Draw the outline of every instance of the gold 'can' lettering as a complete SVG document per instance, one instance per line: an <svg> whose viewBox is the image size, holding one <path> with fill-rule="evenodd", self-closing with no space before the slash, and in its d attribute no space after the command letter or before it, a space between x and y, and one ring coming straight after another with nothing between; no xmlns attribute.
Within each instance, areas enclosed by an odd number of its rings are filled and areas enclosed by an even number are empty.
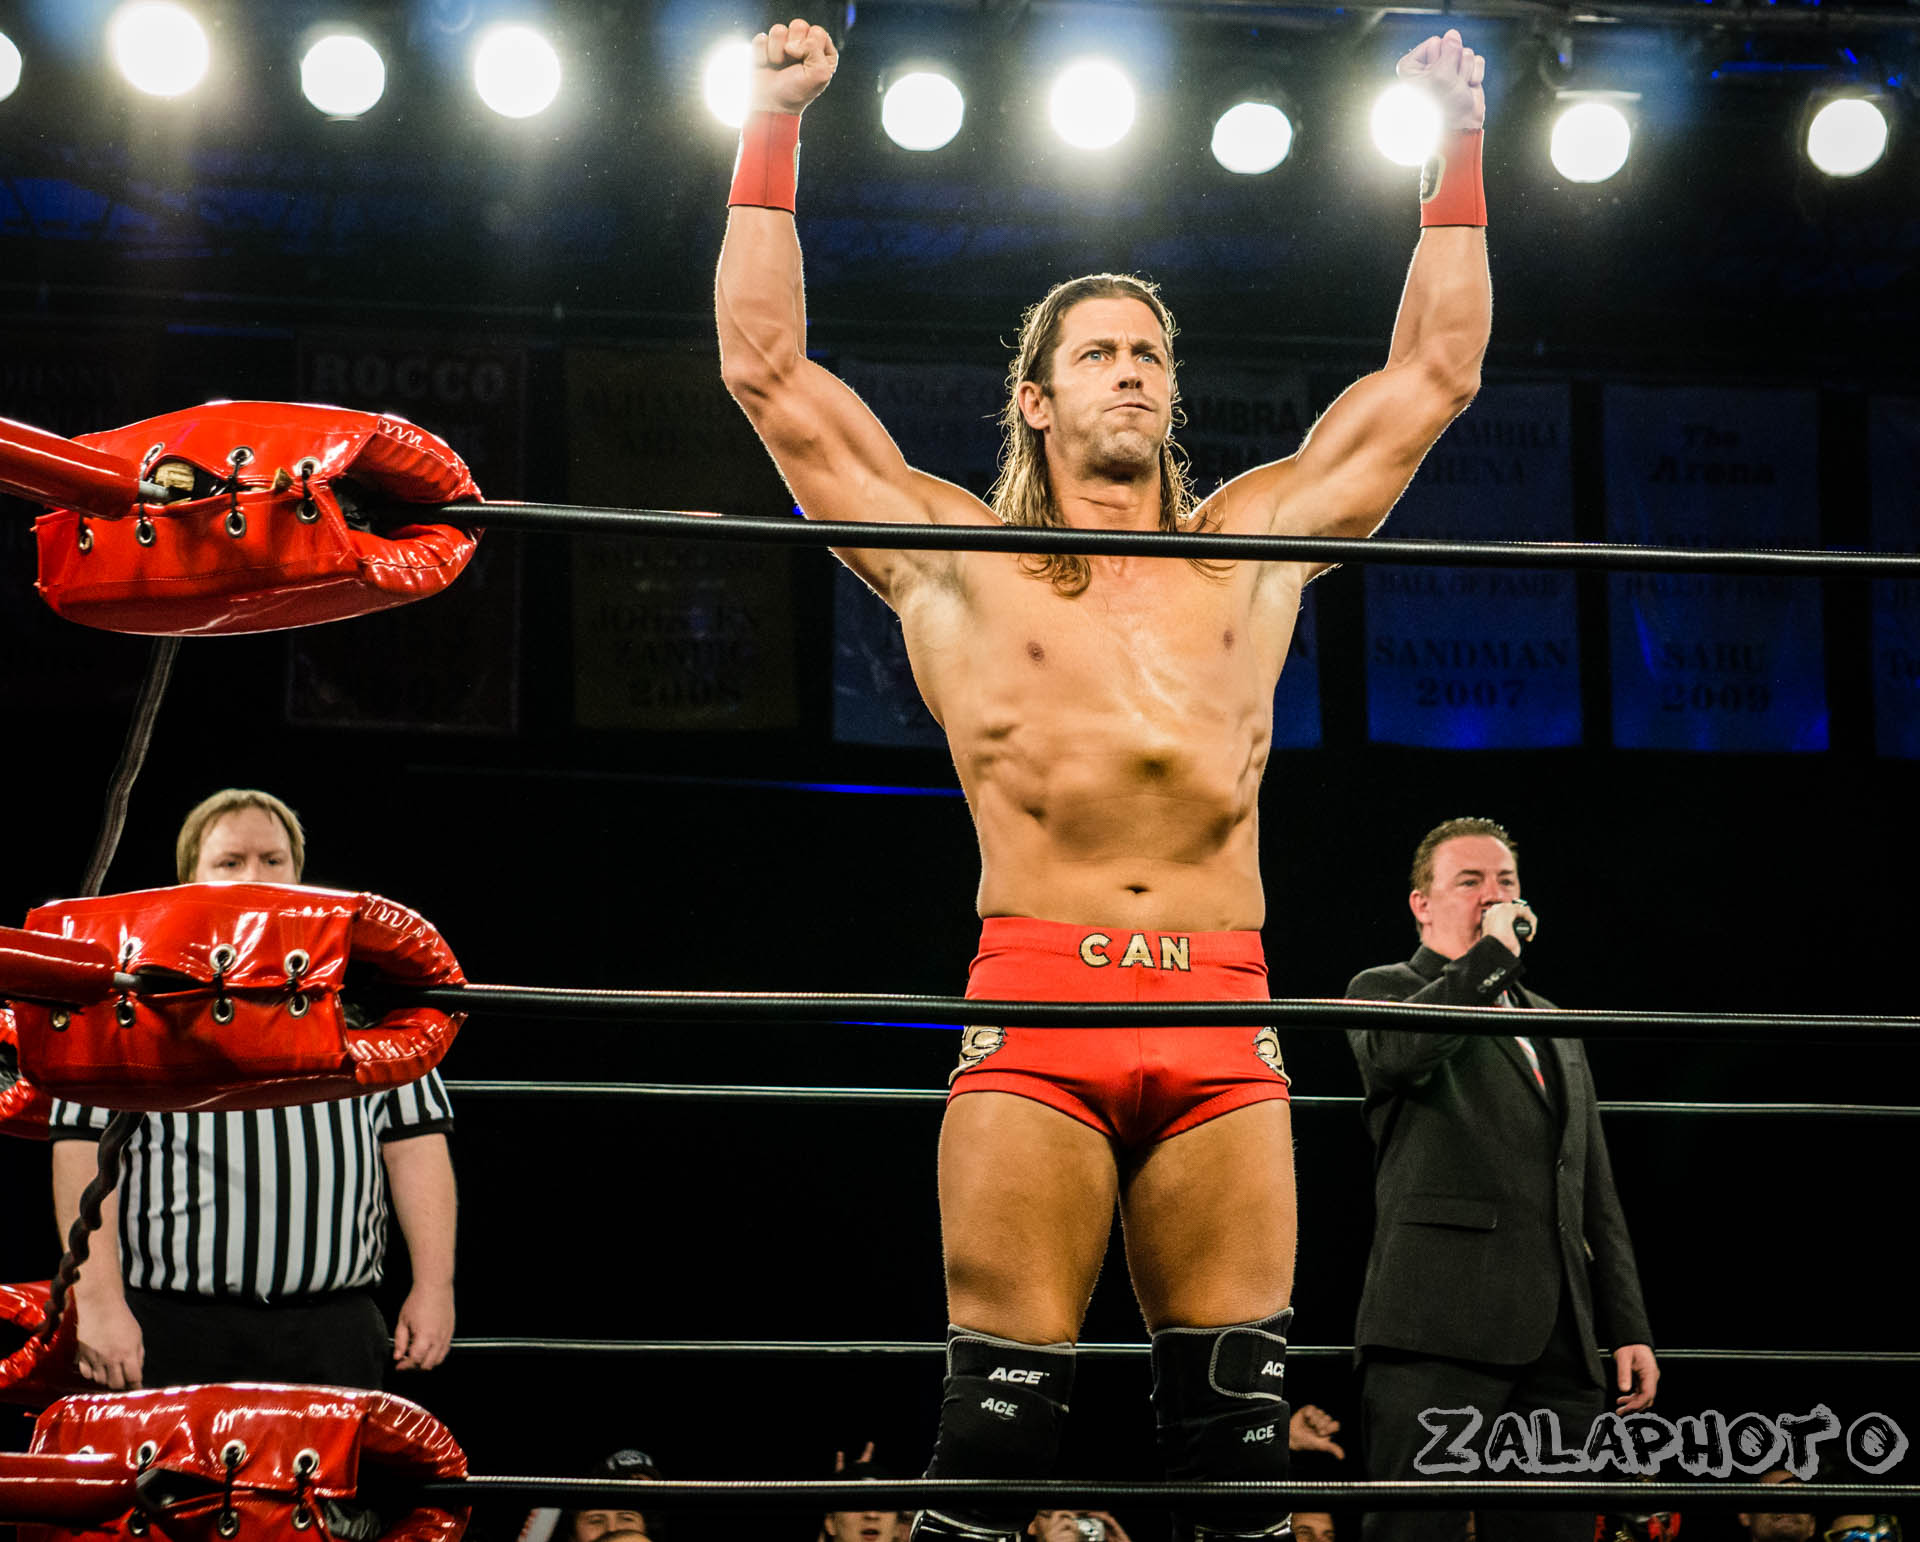
<svg viewBox="0 0 1920 1542"><path fill-rule="evenodd" d="M1079 952L1083 962L1091 967L1103 967L1112 962L1103 951L1111 941L1110 935L1096 932L1084 936L1079 946Z"/></svg>
<svg viewBox="0 0 1920 1542"><path fill-rule="evenodd" d="M1190 939L1185 936L1176 936L1161 935L1160 940L1160 968L1190 972Z"/></svg>

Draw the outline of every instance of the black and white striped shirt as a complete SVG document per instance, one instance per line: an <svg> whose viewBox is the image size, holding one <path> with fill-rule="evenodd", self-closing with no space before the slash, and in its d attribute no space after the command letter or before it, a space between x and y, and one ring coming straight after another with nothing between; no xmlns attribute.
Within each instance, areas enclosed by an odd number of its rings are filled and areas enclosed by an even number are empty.
<svg viewBox="0 0 1920 1542"><path fill-rule="evenodd" d="M390 1215L382 1143L452 1129L452 1109L445 1086L436 1072L410 1085L333 1102L245 1112L148 1114L126 1149L119 1188L121 1258L129 1288L271 1301L370 1285L380 1280ZM56 1100L50 1120L50 1137L96 1140L111 1116L107 1111Z"/></svg>

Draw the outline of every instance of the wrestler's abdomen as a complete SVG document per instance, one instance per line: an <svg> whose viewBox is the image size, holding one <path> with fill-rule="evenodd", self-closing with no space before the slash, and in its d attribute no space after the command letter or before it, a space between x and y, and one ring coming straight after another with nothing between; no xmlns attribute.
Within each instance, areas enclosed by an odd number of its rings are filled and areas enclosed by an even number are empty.
<svg viewBox="0 0 1920 1542"><path fill-rule="evenodd" d="M976 822L982 854L980 912L1173 931L1253 929L1265 918L1257 851L1257 793L1270 748L1272 689L1287 638L1260 621L1247 571L1209 582L1184 564L1135 562L1131 571L1098 570L1087 593L1068 601L1000 559L987 559L973 571L964 608L907 617L916 670L942 718Z"/></svg>

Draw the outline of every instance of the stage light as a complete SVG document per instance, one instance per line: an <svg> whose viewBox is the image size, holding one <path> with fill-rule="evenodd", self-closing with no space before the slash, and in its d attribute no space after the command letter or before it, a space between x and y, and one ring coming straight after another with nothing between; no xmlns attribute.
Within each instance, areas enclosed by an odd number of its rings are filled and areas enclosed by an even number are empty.
<svg viewBox="0 0 1920 1542"><path fill-rule="evenodd" d="M1370 124L1375 145L1385 157L1399 166L1420 167L1437 149L1442 126L1439 103L1428 89L1399 81L1381 93L1372 110Z"/></svg>
<svg viewBox="0 0 1920 1542"><path fill-rule="evenodd" d="M1625 114L1611 102L1590 100L1571 102L1554 123L1550 144L1550 159L1561 176L1571 182L1592 184L1607 181L1624 166L1630 151L1631 129Z"/></svg>
<svg viewBox="0 0 1920 1542"><path fill-rule="evenodd" d="M18 87L22 72L22 57L18 48L6 34L0 32L0 102L10 97Z"/></svg>
<svg viewBox="0 0 1920 1542"><path fill-rule="evenodd" d="M882 106L882 125L889 138L901 148L916 151L933 151L944 147L956 136L964 120L965 102L959 87L946 75L932 71L912 71L894 81L885 94Z"/></svg>
<svg viewBox="0 0 1920 1542"><path fill-rule="evenodd" d="M561 83L561 62L551 43L539 31L524 25L504 25L491 30L482 36L473 58L473 77L476 90L488 107L502 116L518 119L533 116L547 109L557 97Z"/></svg>
<svg viewBox="0 0 1920 1542"><path fill-rule="evenodd" d="M206 33L192 14L170 0L138 0L117 10L108 28L110 52L125 78L143 94L173 98L193 89L204 77L210 64L210 47Z"/></svg>
<svg viewBox="0 0 1920 1542"><path fill-rule="evenodd" d="M1884 155L1889 133L1888 121L1877 102L1861 97L1841 97L1828 102L1815 114L1807 130L1806 152L1813 165L1828 176L1839 178L1852 177L1872 168Z"/></svg>
<svg viewBox="0 0 1920 1542"><path fill-rule="evenodd" d="M379 52L363 37L337 33L320 39L307 52L301 62L302 92L315 108L333 118L352 118L363 114L379 101L384 91L385 69Z"/></svg>
<svg viewBox="0 0 1920 1542"><path fill-rule="evenodd" d="M742 41L728 41L715 46L707 56L703 71L703 99L710 112L724 125L730 128L740 128L749 112L754 64L751 43Z"/></svg>
<svg viewBox="0 0 1920 1542"><path fill-rule="evenodd" d="M1124 138L1134 121L1136 102L1132 84L1118 67L1104 60L1087 59L1069 65L1056 80L1050 94L1049 109L1052 125L1061 138L1076 148L1094 150L1110 148Z"/></svg>
<svg viewBox="0 0 1920 1542"><path fill-rule="evenodd" d="M1229 171L1245 175L1258 175L1271 170L1285 160L1290 151L1294 131L1290 119L1280 108L1267 102L1243 101L1230 108L1216 121L1211 140L1212 152L1220 165Z"/></svg>

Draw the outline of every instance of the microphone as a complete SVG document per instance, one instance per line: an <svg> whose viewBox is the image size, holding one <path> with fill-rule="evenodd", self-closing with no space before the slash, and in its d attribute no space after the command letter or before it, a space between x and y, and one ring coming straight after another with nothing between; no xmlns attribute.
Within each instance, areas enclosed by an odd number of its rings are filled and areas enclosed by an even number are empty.
<svg viewBox="0 0 1920 1542"><path fill-rule="evenodd" d="M1523 943L1529 940L1533 932L1533 924L1526 916L1516 916L1513 921L1512 926L1515 937Z"/></svg>

